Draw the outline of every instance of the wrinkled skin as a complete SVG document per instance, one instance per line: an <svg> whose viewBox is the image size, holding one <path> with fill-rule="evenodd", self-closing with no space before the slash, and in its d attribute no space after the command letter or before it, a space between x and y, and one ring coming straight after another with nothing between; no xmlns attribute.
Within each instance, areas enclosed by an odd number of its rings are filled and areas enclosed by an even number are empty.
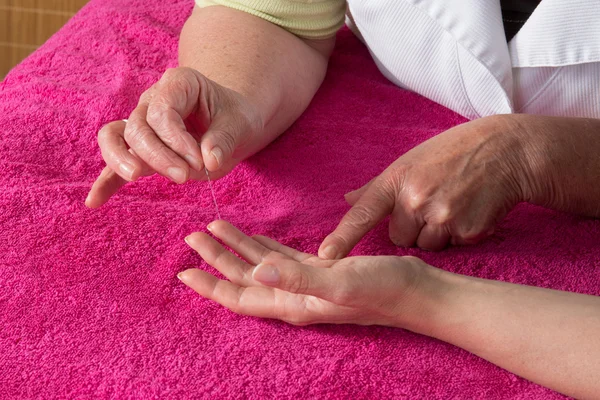
<svg viewBox="0 0 600 400"><path fill-rule="evenodd" d="M472 244L494 233L495 227L516 204L523 200L528 189L524 187L525 175L529 168L525 160L527 155L518 126L502 116L495 116L472 121L455 127L423 143L404 154L378 176L361 188L346 195L346 199L352 206L333 233L323 241L319 253L320 257L332 259L344 257L366 233L390 213L389 237L396 245L408 247L416 245L427 250L441 250L449 244Z"/></svg>
<svg viewBox="0 0 600 400"><path fill-rule="evenodd" d="M141 177L158 173L180 184L190 179L206 180L205 166L211 173L211 178L217 179L227 174L242 160L266 145L260 136L263 131L263 123L258 112L243 96L208 79L194 69L182 67L168 70L158 82L143 93L137 106L131 114L127 122L117 121L108 124L101 129L98 135L98 143L107 166L95 182L85 203L94 208L102 205L127 182L134 181Z"/></svg>

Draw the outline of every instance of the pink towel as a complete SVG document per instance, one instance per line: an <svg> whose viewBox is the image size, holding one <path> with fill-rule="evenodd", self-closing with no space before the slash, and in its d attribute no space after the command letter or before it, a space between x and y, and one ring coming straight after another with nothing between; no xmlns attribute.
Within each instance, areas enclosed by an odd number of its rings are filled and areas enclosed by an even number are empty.
<svg viewBox="0 0 600 400"><path fill-rule="evenodd" d="M281 322L240 316L198 296L178 281L175 273L192 266L210 270L182 240L190 232L202 230L216 217L207 183L195 182L179 186L154 176L129 185L100 210L85 209L83 202L94 179L104 166L96 142L96 133L105 122L127 117L142 91L158 79L166 67L175 65L178 34L193 5L193 0L92 0L68 25L8 75L0 90L0 398L289 398L380 398L533 399L564 398L453 346L397 328L325 325L297 328ZM348 30L341 31L326 81L304 116L282 137L214 185L223 217L247 232L265 234L301 250L314 253L348 208L342 194L365 183L408 149L464 120L457 115L415 94L398 89L378 72L366 49ZM395 248L388 239L386 224L378 226L356 247L354 254L412 254L446 270L481 277L599 295L600 223L522 204L501 224L501 234L479 245L433 253Z"/></svg>

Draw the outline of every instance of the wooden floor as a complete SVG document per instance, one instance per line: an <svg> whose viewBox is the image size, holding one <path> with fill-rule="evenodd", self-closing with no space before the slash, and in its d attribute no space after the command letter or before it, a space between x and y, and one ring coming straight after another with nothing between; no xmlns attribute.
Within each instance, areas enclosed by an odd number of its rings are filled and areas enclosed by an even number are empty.
<svg viewBox="0 0 600 400"><path fill-rule="evenodd" d="M8 71L42 44L65 24L88 0L0 0L0 80L4 77Z"/></svg>

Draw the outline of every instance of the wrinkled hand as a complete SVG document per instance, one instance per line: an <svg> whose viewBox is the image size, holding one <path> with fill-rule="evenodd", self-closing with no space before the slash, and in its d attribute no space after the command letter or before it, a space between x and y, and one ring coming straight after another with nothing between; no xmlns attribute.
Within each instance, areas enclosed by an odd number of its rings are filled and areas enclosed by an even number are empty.
<svg viewBox="0 0 600 400"><path fill-rule="evenodd" d="M211 173L211 178L217 179L227 174L242 160L266 145L260 138L263 128L263 123L257 110L241 95L210 80L191 68L174 68L166 71L162 78L142 95L137 106L130 116L127 123L120 121L109 123L99 131L98 140L102 155L107 165L95 182L85 203L92 208L101 206L123 185L140 177L158 173L177 183L183 183L190 179L201 180L206 179L204 165Z"/></svg>
<svg viewBox="0 0 600 400"><path fill-rule="evenodd" d="M449 244L471 244L493 234L496 225L518 202L523 201L523 176L526 163L519 126L507 116L495 116L472 121L453 128L417 146L399 158L381 174L363 187L346 195L346 199L352 206L334 231L325 238L319 250L319 257L331 259L344 257L369 230L390 214L389 235L392 242L399 246L409 247L415 245L428 250L441 250Z"/></svg>
<svg viewBox="0 0 600 400"><path fill-rule="evenodd" d="M336 261L322 260L315 256L292 249L264 236L247 236L225 221L216 221L208 226L209 230L244 259L237 257L205 233L194 233L186 238L186 242L209 264L230 280L221 280L210 274L198 269L191 269L181 272L178 276L184 283L202 296L217 302L239 314L278 319L297 325L320 323L351 323L365 325L377 324L410 328L414 320L418 319L423 302L416 299L415 294L426 274L436 269L413 257L354 257Z"/></svg>

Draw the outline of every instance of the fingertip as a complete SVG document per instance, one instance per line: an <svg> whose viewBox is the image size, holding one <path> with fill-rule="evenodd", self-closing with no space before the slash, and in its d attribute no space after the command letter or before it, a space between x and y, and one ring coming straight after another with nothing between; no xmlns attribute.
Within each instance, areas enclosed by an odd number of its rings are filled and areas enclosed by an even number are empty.
<svg viewBox="0 0 600 400"><path fill-rule="evenodd" d="M214 229L214 225L216 221L214 221L210 223L207 226L207 230L209 230L212 234L212 232Z"/></svg>
<svg viewBox="0 0 600 400"><path fill-rule="evenodd" d="M223 150L218 146L212 146L208 143L211 141L204 140L201 145L201 151L204 163L204 165L208 171L213 172L217 171L222 166L224 161L224 157Z"/></svg>
<svg viewBox="0 0 600 400"><path fill-rule="evenodd" d="M209 236L202 232L193 232L184 238L184 241L191 247L195 249L198 248L200 242L203 238L205 236Z"/></svg>
<svg viewBox="0 0 600 400"><path fill-rule="evenodd" d="M207 225L207 229L212 233L216 231L222 230L234 226L227 221L218 219L213 221Z"/></svg>
<svg viewBox="0 0 600 400"><path fill-rule="evenodd" d="M177 278L185 284L189 286L189 283L192 277L194 269L196 268L192 268L180 272L177 274Z"/></svg>
<svg viewBox="0 0 600 400"><path fill-rule="evenodd" d="M97 201L97 200L88 195L88 196L85 201L84 204L87 208L94 209L96 209L102 206L104 204Z"/></svg>
<svg viewBox="0 0 600 400"><path fill-rule="evenodd" d="M334 244L328 244L326 245L322 245L319 249L318 254L320 258L329 260L333 260L341 258L341 253L338 246Z"/></svg>
<svg viewBox="0 0 600 400"><path fill-rule="evenodd" d="M202 158L200 157L194 156L190 154L188 154L184 156L184 158L192 169L198 172L203 172L204 168L204 164Z"/></svg>
<svg viewBox="0 0 600 400"><path fill-rule="evenodd" d="M126 162L121 162L119 165L119 172L120 172L119 176L120 176L124 179L130 182L137 180L139 177L139 173L137 172L141 169L136 167L136 166Z"/></svg>
<svg viewBox="0 0 600 400"><path fill-rule="evenodd" d="M189 175L189 170L186 169L188 168L184 168L177 166L167 167L166 173L167 177L177 184L182 184L186 182L187 182Z"/></svg>

